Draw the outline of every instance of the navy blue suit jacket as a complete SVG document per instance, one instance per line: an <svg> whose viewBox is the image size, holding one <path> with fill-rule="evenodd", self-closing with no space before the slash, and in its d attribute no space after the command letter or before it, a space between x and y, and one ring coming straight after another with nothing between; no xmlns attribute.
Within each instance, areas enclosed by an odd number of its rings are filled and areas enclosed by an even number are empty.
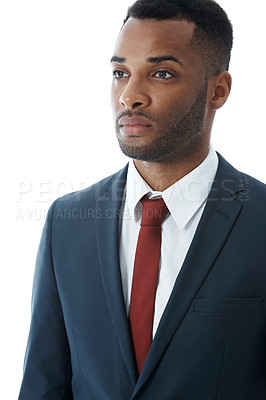
<svg viewBox="0 0 266 400"><path fill-rule="evenodd" d="M37 259L32 302L32 320L25 360L24 373L19 400L231 400L266 400L266 186L252 178L239 172L219 156L219 167L209 198L192 243L161 320L140 377L137 376L128 321L124 305L119 264L119 216L126 177L127 168L85 190L67 195L59 199L51 206L43 232Z"/></svg>

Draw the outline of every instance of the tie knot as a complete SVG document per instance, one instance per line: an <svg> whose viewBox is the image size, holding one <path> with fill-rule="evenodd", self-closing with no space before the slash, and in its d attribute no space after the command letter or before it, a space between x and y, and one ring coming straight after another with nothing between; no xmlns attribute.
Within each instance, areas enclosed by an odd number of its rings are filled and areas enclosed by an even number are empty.
<svg viewBox="0 0 266 400"><path fill-rule="evenodd" d="M163 199L159 199L153 200L144 198L141 201L143 207L142 214L141 226L146 225L161 225L168 212L168 209Z"/></svg>

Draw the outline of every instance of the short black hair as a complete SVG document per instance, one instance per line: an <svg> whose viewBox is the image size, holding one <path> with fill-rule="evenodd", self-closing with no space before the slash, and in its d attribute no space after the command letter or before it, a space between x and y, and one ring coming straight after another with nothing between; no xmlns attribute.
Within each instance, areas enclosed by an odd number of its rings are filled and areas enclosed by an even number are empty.
<svg viewBox="0 0 266 400"><path fill-rule="evenodd" d="M160 20L185 20L196 24L191 44L194 48L204 60L206 75L209 77L217 75L221 72L229 69L229 65L233 41L233 30L232 25L226 13L219 4L212 0L137 0L128 10L124 23L131 17L136 19L145 20L149 19Z"/></svg>

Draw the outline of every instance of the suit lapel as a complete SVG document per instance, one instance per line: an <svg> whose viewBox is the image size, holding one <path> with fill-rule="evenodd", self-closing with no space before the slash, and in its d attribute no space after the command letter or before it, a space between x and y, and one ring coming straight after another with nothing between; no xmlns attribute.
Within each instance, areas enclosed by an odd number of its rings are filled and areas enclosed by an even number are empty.
<svg viewBox="0 0 266 400"><path fill-rule="evenodd" d="M128 322L124 302L121 278L119 258L119 216L121 207L127 172L126 168L117 174L104 185L103 194L97 201L96 208L101 210L101 218L95 219L96 229L96 235L99 259L104 289L114 329L116 333L120 348L129 374L134 384L136 383L137 377L134 356Z"/></svg>
<svg viewBox="0 0 266 400"><path fill-rule="evenodd" d="M166 349L192 303L213 265L230 233L242 207L235 199L235 195L240 191L239 187L243 186L243 181L240 173L231 166L219 155L220 162L216 177L203 214L188 253L184 262L165 310L162 317L156 334L141 374L138 381L132 398L136 395L147 380Z"/></svg>

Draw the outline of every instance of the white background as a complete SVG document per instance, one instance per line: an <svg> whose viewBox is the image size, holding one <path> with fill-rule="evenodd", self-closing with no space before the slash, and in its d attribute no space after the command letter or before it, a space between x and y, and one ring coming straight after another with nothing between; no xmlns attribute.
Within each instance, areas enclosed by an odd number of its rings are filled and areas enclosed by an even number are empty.
<svg viewBox="0 0 266 400"><path fill-rule="evenodd" d="M0 281L1 329L0 349L2 370L1 374L0 399L17 399L22 373L23 361L30 320L30 301L35 258L46 211L53 200L63 194L89 185L123 167L127 160L120 152L115 137L110 102L111 70L109 64L115 40L130 2L123 0L86 1L82 0L0 0L0 88L1 178L1 277ZM213 131L213 146L226 158L239 169L266 182L265 153L265 95L266 91L264 46L265 34L264 0L256 0L253 4L246 0L219 0L233 22L235 40L230 72L234 78L231 96L224 108L218 112Z"/></svg>

